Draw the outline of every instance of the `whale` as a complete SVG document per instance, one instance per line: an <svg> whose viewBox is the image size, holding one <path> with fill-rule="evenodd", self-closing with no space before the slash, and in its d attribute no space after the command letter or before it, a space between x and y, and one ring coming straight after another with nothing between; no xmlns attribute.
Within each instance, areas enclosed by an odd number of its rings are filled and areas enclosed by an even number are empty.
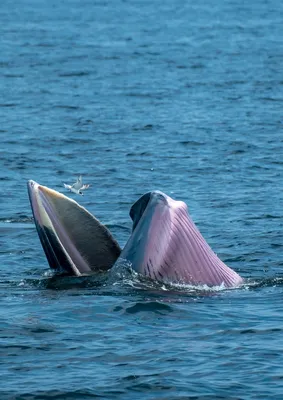
<svg viewBox="0 0 283 400"><path fill-rule="evenodd" d="M133 204L130 210L130 216L132 220L132 232L122 250L120 246L108 228L86 209L74 200L57 191L30 180L28 184L28 192L35 225L44 251L50 267L55 270L78 276L92 274L99 271L107 271L114 267L120 268L124 263L137 273L159 282L197 285L236 287L243 283L243 278L235 271L229 267L219 258L206 241L193 221L189 214L187 206L183 201L175 200L161 191L155 190L144 194Z"/></svg>

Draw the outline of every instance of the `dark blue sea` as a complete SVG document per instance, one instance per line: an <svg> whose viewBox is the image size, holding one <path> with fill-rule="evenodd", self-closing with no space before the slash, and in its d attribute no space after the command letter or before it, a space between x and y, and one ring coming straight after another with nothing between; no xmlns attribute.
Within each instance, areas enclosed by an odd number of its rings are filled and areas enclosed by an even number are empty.
<svg viewBox="0 0 283 400"><path fill-rule="evenodd" d="M0 225L0 399L28 400L65 399L225 400L283 399L283 65L283 2L278 0L171 1L111 0L0 0L0 166L1 194ZM26 188L29 179L63 192L78 201L104 223L123 247L131 231L130 206L146 191L157 189L187 203L191 215L204 237L222 260L246 279L241 288L212 290L206 287L166 286L134 277L95 276L78 278L53 276L43 252L33 221ZM67 192L62 183L72 183L80 173L91 187L82 198Z"/></svg>

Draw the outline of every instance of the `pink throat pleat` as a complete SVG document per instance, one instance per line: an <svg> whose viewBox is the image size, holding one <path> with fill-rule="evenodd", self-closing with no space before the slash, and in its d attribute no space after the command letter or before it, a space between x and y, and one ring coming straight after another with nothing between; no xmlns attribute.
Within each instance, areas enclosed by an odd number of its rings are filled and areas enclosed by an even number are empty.
<svg viewBox="0 0 283 400"><path fill-rule="evenodd" d="M203 284L210 286L224 285L230 287L239 285L243 280L237 273L223 263L213 251L205 240L188 214L186 205L184 203L175 201L168 197L168 206L164 207L160 207L156 209L148 236L148 240L146 249L143 260L142 271L145 274L157 279L196 285Z"/></svg>

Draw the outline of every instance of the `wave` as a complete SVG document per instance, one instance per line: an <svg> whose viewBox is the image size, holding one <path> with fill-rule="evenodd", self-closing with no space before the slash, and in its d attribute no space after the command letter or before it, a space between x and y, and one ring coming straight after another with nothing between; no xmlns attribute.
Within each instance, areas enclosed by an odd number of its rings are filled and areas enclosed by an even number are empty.
<svg viewBox="0 0 283 400"><path fill-rule="evenodd" d="M185 284L181 282L177 283L163 282L155 281L148 277L139 274L131 269L129 264L125 263L122 265L117 265L110 270L105 272L96 272L91 275L77 277L68 275L64 273L56 273L48 269L43 272L39 267L36 271L32 270L29 277L16 280L0 280L0 287L16 287L22 290L27 291L36 289L41 290L68 291L72 291L72 295L80 295L84 292L90 290L89 294L104 295L130 295L134 293L146 293L150 295L164 296L165 293L169 296L175 295L187 297L201 297L221 295L221 293L238 292L249 290L256 290L267 287L283 286L283 276L278 276L271 278L267 278L247 279L240 286L232 288L226 288L224 284L211 287L205 284L195 285Z"/></svg>
<svg viewBox="0 0 283 400"><path fill-rule="evenodd" d="M16 214L15 216L5 217L0 218L0 223L30 223L34 221L34 218L31 216L29 216L21 214Z"/></svg>

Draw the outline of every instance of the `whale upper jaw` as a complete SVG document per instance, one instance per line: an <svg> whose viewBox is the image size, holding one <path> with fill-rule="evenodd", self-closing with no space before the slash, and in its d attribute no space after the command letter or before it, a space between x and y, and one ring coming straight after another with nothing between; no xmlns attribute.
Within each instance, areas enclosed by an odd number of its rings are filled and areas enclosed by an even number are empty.
<svg viewBox="0 0 283 400"><path fill-rule="evenodd" d="M34 219L35 224L41 243L49 264L51 268L57 270L64 269L79 276L77 269L72 262L68 257L54 229L53 225L43 204L42 193L40 189L41 187L35 181L31 180L28 183L28 192Z"/></svg>
<svg viewBox="0 0 283 400"><path fill-rule="evenodd" d="M121 251L120 247L107 228L100 223L94 216L76 202L64 195L30 180L28 183L28 192L36 226L42 246L45 252L48 261L51 268L66 271L71 274L79 276L83 274L88 274L96 270L106 270L112 267L119 255Z"/></svg>

